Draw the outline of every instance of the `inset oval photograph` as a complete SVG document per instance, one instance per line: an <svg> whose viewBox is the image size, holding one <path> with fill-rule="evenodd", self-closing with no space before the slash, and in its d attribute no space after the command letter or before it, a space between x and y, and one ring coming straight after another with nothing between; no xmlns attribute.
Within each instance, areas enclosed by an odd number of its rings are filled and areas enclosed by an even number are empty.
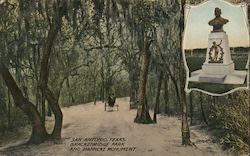
<svg viewBox="0 0 250 156"><path fill-rule="evenodd" d="M183 44L184 62L186 66L187 76L186 87L186 91L196 90L204 92L208 94L215 94L219 95L228 94L236 90L243 89L248 89L249 85L249 36L248 23L247 4L243 3L236 5L220 0L210 0L195 6L196 5L187 5L185 8L185 28L183 38Z"/></svg>

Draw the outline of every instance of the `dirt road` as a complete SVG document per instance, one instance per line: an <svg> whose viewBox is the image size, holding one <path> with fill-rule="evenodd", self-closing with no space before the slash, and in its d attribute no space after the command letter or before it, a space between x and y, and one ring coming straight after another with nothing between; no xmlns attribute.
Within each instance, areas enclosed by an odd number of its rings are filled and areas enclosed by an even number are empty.
<svg viewBox="0 0 250 156"><path fill-rule="evenodd" d="M159 116L157 124L144 125L140 124L135 124L133 120L136 114L136 110L129 110L129 98L122 98L117 100L119 107L119 111L107 112L104 111L104 104L98 101L96 105L92 103L74 106L67 108L63 108L64 119L63 122L63 129L62 133L63 141L56 143L48 142L38 145L24 145L16 147L6 148L0 148L0 155L35 156L57 156L55 155L64 156L126 156L205 156L225 156L230 154L221 150L217 144L212 143L211 138L203 131L199 130L195 127L191 127L191 138L198 148L192 147L185 147L181 146L181 121L175 117Z"/></svg>

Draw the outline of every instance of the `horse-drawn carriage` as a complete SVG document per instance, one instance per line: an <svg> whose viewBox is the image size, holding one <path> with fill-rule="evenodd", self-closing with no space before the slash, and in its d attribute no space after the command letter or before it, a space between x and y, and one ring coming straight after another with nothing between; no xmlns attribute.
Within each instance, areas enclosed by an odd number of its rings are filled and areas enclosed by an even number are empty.
<svg viewBox="0 0 250 156"><path fill-rule="evenodd" d="M104 105L105 109L104 107L105 111L113 111L113 108L116 107L117 112L119 109L119 105L114 103L116 102L116 98L113 93L112 95L108 97L107 101L103 104L106 104Z"/></svg>

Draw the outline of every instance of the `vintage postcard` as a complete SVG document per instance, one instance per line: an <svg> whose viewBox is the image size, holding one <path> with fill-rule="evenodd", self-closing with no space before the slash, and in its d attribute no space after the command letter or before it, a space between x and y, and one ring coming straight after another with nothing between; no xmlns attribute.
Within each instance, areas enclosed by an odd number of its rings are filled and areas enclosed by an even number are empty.
<svg viewBox="0 0 250 156"><path fill-rule="evenodd" d="M250 5L248 0L0 0L0 156L249 156L250 135L249 131L250 125L250 98L249 79L250 42L249 35Z"/></svg>

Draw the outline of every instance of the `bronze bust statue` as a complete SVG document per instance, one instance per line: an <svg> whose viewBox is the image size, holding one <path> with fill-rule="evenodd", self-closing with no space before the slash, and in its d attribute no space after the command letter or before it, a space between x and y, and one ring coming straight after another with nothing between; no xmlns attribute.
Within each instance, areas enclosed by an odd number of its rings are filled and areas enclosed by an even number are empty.
<svg viewBox="0 0 250 156"><path fill-rule="evenodd" d="M223 27L223 25L229 22L229 20L227 19L222 18L221 15L221 9L217 7L216 7L214 12L215 16L215 18L211 20L210 20L208 24L211 26L213 26L213 31L211 32L224 32Z"/></svg>

